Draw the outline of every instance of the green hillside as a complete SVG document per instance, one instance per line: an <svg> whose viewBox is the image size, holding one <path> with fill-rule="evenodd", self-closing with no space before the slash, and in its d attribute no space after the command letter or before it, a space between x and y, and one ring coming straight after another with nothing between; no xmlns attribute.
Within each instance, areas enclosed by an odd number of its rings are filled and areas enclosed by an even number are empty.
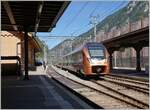
<svg viewBox="0 0 150 110"><path fill-rule="evenodd" d="M40 52L36 53L36 59L40 61L42 61L44 57L44 46L45 46L47 53L48 51L48 45L46 45L46 43L41 40L37 37L35 37L35 38L39 44L42 50Z"/></svg>
<svg viewBox="0 0 150 110"><path fill-rule="evenodd" d="M142 18L148 17L149 15L149 2L147 1L130 1L126 6L112 14L108 16L98 24L97 25L97 32L101 30L103 30L105 32L109 32L113 27L117 28L121 27L129 22L131 22L129 23L135 22L141 19ZM94 36L93 29L93 28L88 31L80 35L73 40L72 45L72 49L74 50L78 44L82 44L84 40L85 39L86 39L90 37L91 34L92 38ZM63 47L62 51L64 51L69 53L70 51L71 50L69 46L67 46L67 42L65 41L59 44L60 45L61 45L61 49ZM53 50L57 51L57 48L60 48L60 46L56 46L57 47ZM61 52L63 53L65 52Z"/></svg>
<svg viewBox="0 0 150 110"><path fill-rule="evenodd" d="M140 20L141 18L148 17L149 9L149 2L147 1L130 1L125 7L119 10L111 15L108 16L102 21L98 24L97 25L97 31L104 30L102 31L108 32L114 27L118 28L122 26L128 22L134 22ZM91 34L93 37L93 28L91 29L85 33L82 34L78 36L79 37L75 39L75 42L78 41L79 38L84 37L89 37Z"/></svg>

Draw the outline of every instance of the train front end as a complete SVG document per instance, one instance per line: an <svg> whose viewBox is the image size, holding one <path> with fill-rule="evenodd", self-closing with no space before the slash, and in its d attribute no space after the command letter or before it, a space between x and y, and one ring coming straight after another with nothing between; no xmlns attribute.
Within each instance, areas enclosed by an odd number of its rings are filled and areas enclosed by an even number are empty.
<svg viewBox="0 0 150 110"><path fill-rule="evenodd" d="M89 43L88 45L87 43L86 49L87 47L86 55L88 62L85 63L89 63L84 66L87 66L88 64L88 67L85 67L84 70L86 71L86 75L104 75L109 73L109 65L107 57L107 52L105 48L102 44L98 43Z"/></svg>

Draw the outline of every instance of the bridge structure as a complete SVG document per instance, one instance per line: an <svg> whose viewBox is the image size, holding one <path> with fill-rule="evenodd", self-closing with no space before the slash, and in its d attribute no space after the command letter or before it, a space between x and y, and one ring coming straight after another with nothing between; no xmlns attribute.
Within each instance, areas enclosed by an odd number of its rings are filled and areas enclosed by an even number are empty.
<svg viewBox="0 0 150 110"><path fill-rule="evenodd" d="M140 62L140 52L143 47L145 47L149 46L149 27L147 27L134 31L124 34L114 38L106 40L102 42L106 47L108 51L110 56L109 55L110 61L110 67L112 70L112 56L113 52L118 50L122 48L134 47L133 48L135 49L136 53L136 69L137 71L141 71Z"/></svg>
<svg viewBox="0 0 150 110"><path fill-rule="evenodd" d="M109 53L110 69L114 68L113 67L112 62L112 54L116 51L118 51L122 49L133 47L136 52L136 69L137 71L141 71L140 60L140 51L141 51L143 47L149 47L149 23L148 18L143 18L138 21L131 23L129 23L125 25L120 28L114 28L112 29L108 32L99 31L97 35L96 36L96 41L99 42L103 43L107 49ZM74 44L75 48L77 48L85 42L93 41L94 40L90 39L94 37L86 38L82 38L82 37L78 40L82 39L83 40L75 45ZM61 38L75 38L75 35L74 37L70 36L64 36L66 37L60 36L50 36L46 38L54 38L52 37ZM60 53L61 50L64 50L61 48L63 47L58 45L58 46L53 49L53 51ZM73 40L72 42L74 42Z"/></svg>
<svg viewBox="0 0 150 110"><path fill-rule="evenodd" d="M131 23L129 23L122 27L118 29L113 29L109 32L108 33L100 32L96 37L98 42L102 42L106 47L109 53L110 65L110 69L112 69L113 68L112 63L112 53L113 55L114 51L118 51L118 50L127 48L132 47L133 47L136 52L136 69L137 71L141 71L140 60L140 51L141 51L143 47L149 47L149 23L148 18L143 18L138 21Z"/></svg>
<svg viewBox="0 0 150 110"><path fill-rule="evenodd" d="M119 28L114 28L112 29L108 32L99 31L97 35L96 36L96 41L98 42L102 42L106 47L109 53L110 65L110 69L112 69L113 68L112 63L112 54L116 51L118 51L122 49L129 48L133 47L136 52L136 69L137 71L141 71L140 60L140 51L141 51L143 47L149 47L149 23L148 18L143 18L138 21L131 23L129 23ZM77 48L85 42L94 41L91 38L93 37L87 38L82 38L81 36L82 41L75 45L75 48ZM75 35L74 37L70 36L62 37L64 36L50 36L47 38L54 38L52 37L61 38L75 38ZM60 53L60 50L55 48L55 49L52 50L57 52L57 50L59 50L58 53ZM61 49L62 51L62 47L60 47ZM59 46L56 47L59 48Z"/></svg>

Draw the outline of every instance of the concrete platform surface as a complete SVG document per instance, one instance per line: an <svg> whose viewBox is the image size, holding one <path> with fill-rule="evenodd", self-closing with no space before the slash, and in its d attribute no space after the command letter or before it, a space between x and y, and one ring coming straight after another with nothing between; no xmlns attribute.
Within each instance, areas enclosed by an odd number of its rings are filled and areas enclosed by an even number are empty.
<svg viewBox="0 0 150 110"><path fill-rule="evenodd" d="M29 75L30 80L25 80L19 79L15 76L11 76L1 77L2 78L1 82L1 108L4 109L46 109L44 108L51 109L82 109L87 108L85 109L91 108L91 107L77 97L70 93L51 79L50 77L47 77L46 73L43 69L42 67L39 67L36 72L35 72L29 72L30 77Z"/></svg>

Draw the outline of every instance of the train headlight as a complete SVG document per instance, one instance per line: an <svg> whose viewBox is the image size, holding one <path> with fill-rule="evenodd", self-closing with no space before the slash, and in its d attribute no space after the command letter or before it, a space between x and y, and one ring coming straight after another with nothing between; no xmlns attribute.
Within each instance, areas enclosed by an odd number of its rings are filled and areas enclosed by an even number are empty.
<svg viewBox="0 0 150 110"><path fill-rule="evenodd" d="M91 65L92 64L107 64L107 60L106 59L102 59L100 60L96 58L90 58L88 59Z"/></svg>
<svg viewBox="0 0 150 110"><path fill-rule="evenodd" d="M103 64L106 64L107 63L106 59L103 59L99 61Z"/></svg>
<svg viewBox="0 0 150 110"><path fill-rule="evenodd" d="M103 60L104 64L107 64L107 60L105 59Z"/></svg>
<svg viewBox="0 0 150 110"><path fill-rule="evenodd" d="M90 61L91 64L95 64L99 62L100 61L96 58L91 58Z"/></svg>
<svg viewBox="0 0 150 110"><path fill-rule="evenodd" d="M92 59L91 60L93 64L94 64L98 62L99 61L95 58L94 58Z"/></svg>

